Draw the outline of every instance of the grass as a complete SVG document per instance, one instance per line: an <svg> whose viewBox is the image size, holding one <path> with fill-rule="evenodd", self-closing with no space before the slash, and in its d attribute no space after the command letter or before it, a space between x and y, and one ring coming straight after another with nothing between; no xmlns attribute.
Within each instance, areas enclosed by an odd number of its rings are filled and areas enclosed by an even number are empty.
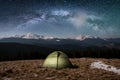
<svg viewBox="0 0 120 80"><path fill-rule="evenodd" d="M96 58L97 59L93 58L73 58L75 59L70 59L70 61L71 61L73 65L78 66L75 68L69 68L57 70L55 69L50 69L44 68L43 69L42 64L44 60L24 60L12 61L0 62L0 76L2 79L6 78L10 78L12 80L118 80L120 79L120 75L116 74L112 72L99 69L94 69L90 68L91 63L95 61L99 61L98 60L102 61L106 64L114 66L118 68L120 68L120 59L106 59L98 58L100 59Z"/></svg>

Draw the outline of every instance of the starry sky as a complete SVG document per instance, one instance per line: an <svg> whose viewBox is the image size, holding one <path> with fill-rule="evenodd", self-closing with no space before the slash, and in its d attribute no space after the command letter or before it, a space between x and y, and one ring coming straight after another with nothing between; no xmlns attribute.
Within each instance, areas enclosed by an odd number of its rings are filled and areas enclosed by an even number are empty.
<svg viewBox="0 0 120 80"><path fill-rule="evenodd" d="M120 0L0 0L0 37L4 37L14 35L20 35L28 33L35 33L37 34L51 36L56 37L67 38L82 35L88 35L95 36L103 38L119 38L120 36Z"/></svg>

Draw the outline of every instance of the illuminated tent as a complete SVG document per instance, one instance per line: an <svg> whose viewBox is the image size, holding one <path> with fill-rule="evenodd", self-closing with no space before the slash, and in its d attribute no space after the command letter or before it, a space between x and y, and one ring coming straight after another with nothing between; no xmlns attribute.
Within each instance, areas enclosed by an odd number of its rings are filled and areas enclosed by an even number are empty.
<svg viewBox="0 0 120 80"><path fill-rule="evenodd" d="M69 61L68 56L64 53L60 51L56 51L48 55L43 64L43 67L50 68L60 69L64 68L68 68L72 67L72 63Z"/></svg>

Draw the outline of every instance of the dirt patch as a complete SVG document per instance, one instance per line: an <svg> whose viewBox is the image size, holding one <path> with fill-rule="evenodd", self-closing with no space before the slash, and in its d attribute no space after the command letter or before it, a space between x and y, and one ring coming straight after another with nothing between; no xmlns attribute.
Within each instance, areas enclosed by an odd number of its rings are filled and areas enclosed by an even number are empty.
<svg viewBox="0 0 120 80"><path fill-rule="evenodd" d="M43 68L42 66L43 60L28 60L12 61L0 62L0 78L1 78L0 80L118 80L120 79L120 75L116 74L112 72L99 69L94 69L90 68L91 63L99 60L104 62L105 63L109 65L116 66L114 67L120 68L120 59L101 59L85 58L79 58L77 59L70 59L73 65L78 66L75 68L70 68L57 70L55 69L51 69Z"/></svg>

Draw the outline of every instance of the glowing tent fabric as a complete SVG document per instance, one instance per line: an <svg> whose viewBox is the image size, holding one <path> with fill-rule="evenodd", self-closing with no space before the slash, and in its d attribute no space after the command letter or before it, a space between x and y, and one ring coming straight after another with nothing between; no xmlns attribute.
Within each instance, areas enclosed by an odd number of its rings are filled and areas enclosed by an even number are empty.
<svg viewBox="0 0 120 80"><path fill-rule="evenodd" d="M60 69L64 68L68 68L72 67L72 63L69 61L68 56L64 53L60 51L56 51L48 55L43 64L43 67L51 68Z"/></svg>

